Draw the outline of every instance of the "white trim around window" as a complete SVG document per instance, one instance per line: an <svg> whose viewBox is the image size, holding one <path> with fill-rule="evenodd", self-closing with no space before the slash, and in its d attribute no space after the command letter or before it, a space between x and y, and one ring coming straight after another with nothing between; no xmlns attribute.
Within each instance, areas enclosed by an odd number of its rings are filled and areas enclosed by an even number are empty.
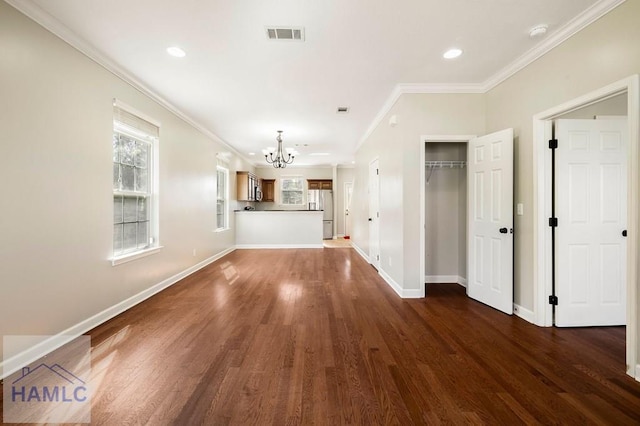
<svg viewBox="0 0 640 426"><path fill-rule="evenodd" d="M159 128L155 121L150 121L137 115L134 110L128 110L120 103L114 100L114 113L112 147L113 159L113 242L111 262L114 266L154 254L160 251L158 216L158 172Z"/></svg>

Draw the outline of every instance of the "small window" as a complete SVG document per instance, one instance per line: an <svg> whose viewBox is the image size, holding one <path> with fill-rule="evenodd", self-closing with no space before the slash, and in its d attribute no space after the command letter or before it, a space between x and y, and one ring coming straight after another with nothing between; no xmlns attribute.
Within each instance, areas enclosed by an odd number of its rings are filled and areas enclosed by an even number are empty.
<svg viewBox="0 0 640 426"><path fill-rule="evenodd" d="M282 205L303 205L304 203L303 197L304 183L302 176L283 176L281 179L281 190L280 197Z"/></svg>
<svg viewBox="0 0 640 426"><path fill-rule="evenodd" d="M113 217L113 258L126 257L157 246L158 242L156 218L157 214L156 210L154 180L155 172L154 162L157 147L159 128L143 119L117 106L114 109L113 150L113 200L114 204Z"/></svg>
<svg viewBox="0 0 640 426"><path fill-rule="evenodd" d="M217 230L221 230L228 229L228 204L229 184L228 179L229 173L228 169L217 165L217 205L216 209L217 215Z"/></svg>

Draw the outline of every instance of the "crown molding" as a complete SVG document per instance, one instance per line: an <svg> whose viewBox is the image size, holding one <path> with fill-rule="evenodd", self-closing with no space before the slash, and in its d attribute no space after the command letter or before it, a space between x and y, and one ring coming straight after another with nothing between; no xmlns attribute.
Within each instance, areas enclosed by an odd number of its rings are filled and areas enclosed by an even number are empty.
<svg viewBox="0 0 640 426"><path fill-rule="evenodd" d="M381 108L378 112L361 138L355 148L356 153L369 136L370 136L380 123L385 116L391 109L399 98L403 93L398 85L396 85Z"/></svg>
<svg viewBox="0 0 640 426"><path fill-rule="evenodd" d="M595 21L627 0L600 0L556 31L542 42L490 77L484 83L444 84L414 84L402 83L396 85L356 146L356 152L382 121L402 94L435 94L439 93L448 94L464 93L469 94L484 94L512 76Z"/></svg>
<svg viewBox="0 0 640 426"><path fill-rule="evenodd" d="M485 89L482 85L473 83L451 84L431 84L409 83L401 83L396 85L361 139L356 147L356 152L364 142L373 132L395 104L402 94L478 94L485 93Z"/></svg>
<svg viewBox="0 0 640 426"><path fill-rule="evenodd" d="M155 92L144 83L108 57L71 30L57 19L30 0L3 0L7 3L92 60L163 107L202 133L209 138L230 150L249 164L254 165L254 162L241 153L234 147L200 123L194 120L174 105Z"/></svg>
<svg viewBox="0 0 640 426"><path fill-rule="evenodd" d="M513 75L527 66L583 29L626 1L627 0L600 0L564 25L533 48L528 51L486 80L482 85L484 92L487 92L506 80Z"/></svg>
<svg viewBox="0 0 640 426"><path fill-rule="evenodd" d="M420 94L425 93L432 94L436 94L440 93L449 94L461 93L465 94L474 93L483 93L486 91L483 85L474 83L466 83L450 84L446 83L440 84L425 84L415 83L411 84L405 83L399 83L397 86L401 93Z"/></svg>
<svg viewBox="0 0 640 426"><path fill-rule="evenodd" d="M626 1L627 0L600 0L556 31L542 42L490 77L482 83L444 84L416 84L402 83L396 85L356 146L356 152L395 104L402 94L425 94L486 93L581 30ZM205 135L233 152L249 164L258 166L257 162L240 153L236 148L193 119L155 92L141 81L84 40L54 17L30 0L4 0L9 4L122 80L138 90L186 122Z"/></svg>

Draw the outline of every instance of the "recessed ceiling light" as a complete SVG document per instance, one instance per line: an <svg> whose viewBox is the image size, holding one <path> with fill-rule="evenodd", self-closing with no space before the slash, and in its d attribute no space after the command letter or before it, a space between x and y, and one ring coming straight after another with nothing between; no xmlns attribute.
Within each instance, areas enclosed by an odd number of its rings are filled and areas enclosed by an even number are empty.
<svg viewBox="0 0 640 426"><path fill-rule="evenodd" d="M462 54L462 50L457 48L452 48L444 53L443 56L446 59L453 59L458 57Z"/></svg>
<svg viewBox="0 0 640 426"><path fill-rule="evenodd" d="M529 34L531 38L538 36L544 35L547 31L548 27L547 25L539 25L531 29Z"/></svg>
<svg viewBox="0 0 640 426"><path fill-rule="evenodd" d="M253 152L249 152L248 155L253 156L256 154Z"/></svg>
<svg viewBox="0 0 640 426"><path fill-rule="evenodd" d="M167 48L167 53L172 56L180 58L185 57L186 55L185 51L180 48L176 46L172 46L172 47Z"/></svg>

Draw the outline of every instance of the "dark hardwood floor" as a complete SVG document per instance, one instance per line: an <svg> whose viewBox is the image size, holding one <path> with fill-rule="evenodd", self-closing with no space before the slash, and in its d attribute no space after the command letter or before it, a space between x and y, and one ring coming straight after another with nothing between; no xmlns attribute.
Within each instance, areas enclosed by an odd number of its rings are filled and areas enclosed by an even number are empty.
<svg viewBox="0 0 640 426"><path fill-rule="evenodd" d="M467 298L462 287L451 284L430 284L427 299L401 300L352 248L297 250L241 250L231 254L92 331L93 396L92 423L108 425L148 424L205 425L234 424L242 425L351 424L379 425L442 424L640 424L640 384L625 375L625 327L571 329L539 328L516 317L510 317Z"/></svg>

